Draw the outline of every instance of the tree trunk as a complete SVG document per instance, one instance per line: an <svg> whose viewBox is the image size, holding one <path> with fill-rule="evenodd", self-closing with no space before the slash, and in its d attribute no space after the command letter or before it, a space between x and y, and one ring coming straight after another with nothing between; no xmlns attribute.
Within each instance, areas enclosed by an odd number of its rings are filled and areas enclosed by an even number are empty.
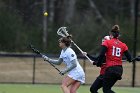
<svg viewBox="0 0 140 93"><path fill-rule="evenodd" d="M107 26L108 29L110 26L103 17L100 12L97 8L94 2L92 1L94 0L89 0L90 5L94 12L95 12L96 16L96 18L95 16L96 20L100 21L100 22L106 26Z"/></svg>
<svg viewBox="0 0 140 93"><path fill-rule="evenodd" d="M54 21L57 26L62 26L63 22L64 24L65 18L64 20L65 16L65 13L64 0L56 0L55 3L55 12Z"/></svg>
<svg viewBox="0 0 140 93"><path fill-rule="evenodd" d="M55 10L54 12L55 8L54 4L55 0L50 0L48 8L50 9L48 9L49 11L49 15L48 19L49 23L53 24L54 18L54 14Z"/></svg>
<svg viewBox="0 0 140 93"><path fill-rule="evenodd" d="M47 17L45 16L43 16L43 49L46 49L47 45ZM47 8L47 0L43 0L43 13L46 12Z"/></svg>
<svg viewBox="0 0 140 93"><path fill-rule="evenodd" d="M65 12L66 10L65 14L66 12L65 19L67 23L71 23L71 18L73 17L75 6L76 0L69 0L65 2L65 10L66 8Z"/></svg>
<svg viewBox="0 0 140 93"><path fill-rule="evenodd" d="M132 25L134 22L134 1L136 0L130 0L130 14Z"/></svg>

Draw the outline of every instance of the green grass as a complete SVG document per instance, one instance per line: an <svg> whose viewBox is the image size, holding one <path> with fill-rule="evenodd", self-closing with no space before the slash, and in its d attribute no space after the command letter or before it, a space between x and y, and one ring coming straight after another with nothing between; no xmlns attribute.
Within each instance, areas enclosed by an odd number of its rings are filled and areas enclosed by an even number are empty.
<svg viewBox="0 0 140 93"><path fill-rule="evenodd" d="M0 93L62 93L61 89L59 85L46 85L48 84L44 85L41 85L37 84L33 85L27 84L0 84ZM114 87L113 90L117 93L140 93L140 88L136 88L124 87ZM90 93L89 90L89 86L82 86L78 89L78 93ZM100 90L99 93L102 93L102 90Z"/></svg>

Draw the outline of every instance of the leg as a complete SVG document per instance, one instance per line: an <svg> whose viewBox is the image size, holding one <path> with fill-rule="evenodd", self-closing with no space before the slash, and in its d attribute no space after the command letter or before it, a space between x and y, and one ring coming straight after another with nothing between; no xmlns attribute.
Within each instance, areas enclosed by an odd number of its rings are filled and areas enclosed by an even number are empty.
<svg viewBox="0 0 140 93"><path fill-rule="evenodd" d="M98 76L91 86L90 88L90 92L93 93L99 93L97 92L98 90L99 89L102 87L102 81L103 81L101 77L102 76Z"/></svg>
<svg viewBox="0 0 140 93"><path fill-rule="evenodd" d="M76 91L80 86L81 83L79 81L75 81L71 86L70 91L70 93L76 93Z"/></svg>
<svg viewBox="0 0 140 93"><path fill-rule="evenodd" d="M103 93L115 93L115 92L111 90L112 86L116 83L118 79L114 78L105 78L103 81Z"/></svg>
<svg viewBox="0 0 140 93"><path fill-rule="evenodd" d="M63 91L63 93L70 93L70 89L68 88L71 84L75 82L76 81L71 78L67 76L63 79L61 87Z"/></svg>
<svg viewBox="0 0 140 93"><path fill-rule="evenodd" d="M111 90L111 89L114 84L119 80L121 79L122 74L123 70L122 66L113 66L115 67L110 67L107 69L106 70L103 80L103 92L106 93L116 93Z"/></svg>

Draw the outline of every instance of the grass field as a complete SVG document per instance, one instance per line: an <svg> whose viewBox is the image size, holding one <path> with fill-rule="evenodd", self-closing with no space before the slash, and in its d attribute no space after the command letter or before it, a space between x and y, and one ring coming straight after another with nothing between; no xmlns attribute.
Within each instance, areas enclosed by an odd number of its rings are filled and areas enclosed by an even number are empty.
<svg viewBox="0 0 140 93"><path fill-rule="evenodd" d="M36 85L28 84L0 84L0 93L62 93L61 89L59 85L46 85L48 84L43 85L35 84ZM122 87L116 87L112 89L117 93L140 93L140 88L136 88ZM89 90L89 86L82 86L78 89L78 93L90 93ZM101 89L99 92L100 93L102 93Z"/></svg>

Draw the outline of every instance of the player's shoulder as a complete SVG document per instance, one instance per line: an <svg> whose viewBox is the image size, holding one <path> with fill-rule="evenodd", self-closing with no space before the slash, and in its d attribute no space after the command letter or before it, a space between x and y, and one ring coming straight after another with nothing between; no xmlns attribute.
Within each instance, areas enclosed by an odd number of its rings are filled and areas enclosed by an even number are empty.
<svg viewBox="0 0 140 93"><path fill-rule="evenodd" d="M70 56L68 57L76 57L76 55L73 49L69 47L70 48L67 48L66 54Z"/></svg>
<svg viewBox="0 0 140 93"><path fill-rule="evenodd" d="M74 52L72 48L70 47L68 47L66 51L66 52L71 53L69 52Z"/></svg>
<svg viewBox="0 0 140 93"><path fill-rule="evenodd" d="M106 40L101 44L104 45L105 45L111 42L111 40Z"/></svg>
<svg viewBox="0 0 140 93"><path fill-rule="evenodd" d="M126 47L128 46L126 44L122 42L122 44L125 48Z"/></svg>
<svg viewBox="0 0 140 93"><path fill-rule="evenodd" d="M121 41L119 40L120 44L127 46L126 45L123 41Z"/></svg>
<svg viewBox="0 0 140 93"><path fill-rule="evenodd" d="M127 46L123 41L119 41L119 46L123 47L124 48L128 47Z"/></svg>

